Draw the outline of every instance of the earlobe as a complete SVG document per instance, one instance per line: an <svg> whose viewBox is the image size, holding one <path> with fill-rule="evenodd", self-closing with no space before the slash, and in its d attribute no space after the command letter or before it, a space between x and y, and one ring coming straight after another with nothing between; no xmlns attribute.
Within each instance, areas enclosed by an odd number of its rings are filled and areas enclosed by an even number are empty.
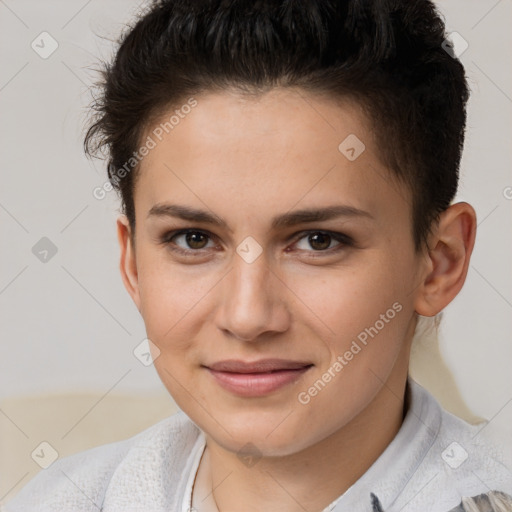
<svg viewBox="0 0 512 512"><path fill-rule="evenodd" d="M425 316L434 316L445 308L455 297L461 289L465 281L476 236L476 215L472 206L465 202L461 202L451 206L441 214L436 228L431 237L431 248L428 254L429 264L421 285L418 289L415 305L415 309L418 314Z"/></svg>
<svg viewBox="0 0 512 512"><path fill-rule="evenodd" d="M140 300L138 282L138 277L134 246L133 247L131 230L128 219L125 215L120 215L117 220L117 233L120 250L120 270L122 279L125 286L140 312Z"/></svg>

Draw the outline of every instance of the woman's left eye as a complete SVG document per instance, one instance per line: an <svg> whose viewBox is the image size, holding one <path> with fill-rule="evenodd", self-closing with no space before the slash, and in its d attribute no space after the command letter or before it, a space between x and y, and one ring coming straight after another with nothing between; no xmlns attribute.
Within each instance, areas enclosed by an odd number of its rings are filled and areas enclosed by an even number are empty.
<svg viewBox="0 0 512 512"><path fill-rule="evenodd" d="M304 245L314 248L312 251L307 247L303 248L298 247L300 250L304 250L308 252L313 252L319 253L324 252L334 252L344 247L353 245L353 242L351 238L344 234L325 231L308 231L294 243L295 247L299 245L301 241L304 241ZM331 245L333 241L339 242L333 247Z"/></svg>

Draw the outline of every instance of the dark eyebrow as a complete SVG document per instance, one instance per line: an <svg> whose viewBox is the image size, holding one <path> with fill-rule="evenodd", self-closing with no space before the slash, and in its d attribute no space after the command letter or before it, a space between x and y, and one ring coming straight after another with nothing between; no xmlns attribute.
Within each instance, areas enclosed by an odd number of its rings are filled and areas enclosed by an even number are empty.
<svg viewBox="0 0 512 512"><path fill-rule="evenodd" d="M288 227L299 224L325 221L340 217L362 217L371 219L375 219L369 212L353 207L345 205L336 205L328 207L298 210L279 215L273 218L271 224L271 229L278 229ZM187 206L168 204L156 204L149 211L148 216L170 216L193 222L212 224L212 225L222 227L232 231L227 225L225 221L216 215L207 211L195 209Z"/></svg>
<svg viewBox="0 0 512 512"><path fill-rule="evenodd" d="M299 224L325 221L340 217L362 217L372 219L374 218L369 212L353 207L345 205L335 205L327 207L321 208L299 210L293 211L274 217L271 224L272 229L276 229L293 226Z"/></svg>

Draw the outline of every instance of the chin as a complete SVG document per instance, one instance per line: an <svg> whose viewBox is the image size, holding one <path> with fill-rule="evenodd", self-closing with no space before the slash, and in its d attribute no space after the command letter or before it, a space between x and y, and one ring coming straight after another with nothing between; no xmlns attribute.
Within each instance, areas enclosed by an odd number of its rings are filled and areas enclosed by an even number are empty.
<svg viewBox="0 0 512 512"><path fill-rule="evenodd" d="M318 419L313 423L309 422L304 415L299 415L293 412L287 416L283 409L273 414L262 415L261 411L248 414L235 413L236 417L220 416L215 418L218 422L207 421L201 427L214 441L226 450L236 454L240 457L247 455L255 457L283 457L298 453L310 447L328 437L337 430L338 426L329 424L323 419ZM219 424L227 426L225 431ZM308 416L313 412L309 411Z"/></svg>

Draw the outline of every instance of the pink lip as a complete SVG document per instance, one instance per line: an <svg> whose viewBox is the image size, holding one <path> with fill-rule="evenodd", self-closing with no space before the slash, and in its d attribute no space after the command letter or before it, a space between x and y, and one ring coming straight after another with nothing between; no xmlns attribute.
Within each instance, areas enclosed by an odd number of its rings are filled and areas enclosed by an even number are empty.
<svg viewBox="0 0 512 512"><path fill-rule="evenodd" d="M228 360L215 363L206 367L221 387L240 396L247 397L255 397L267 394L295 381L313 365L307 362L291 361L279 359L266 359L253 362L247 362L236 360Z"/></svg>

